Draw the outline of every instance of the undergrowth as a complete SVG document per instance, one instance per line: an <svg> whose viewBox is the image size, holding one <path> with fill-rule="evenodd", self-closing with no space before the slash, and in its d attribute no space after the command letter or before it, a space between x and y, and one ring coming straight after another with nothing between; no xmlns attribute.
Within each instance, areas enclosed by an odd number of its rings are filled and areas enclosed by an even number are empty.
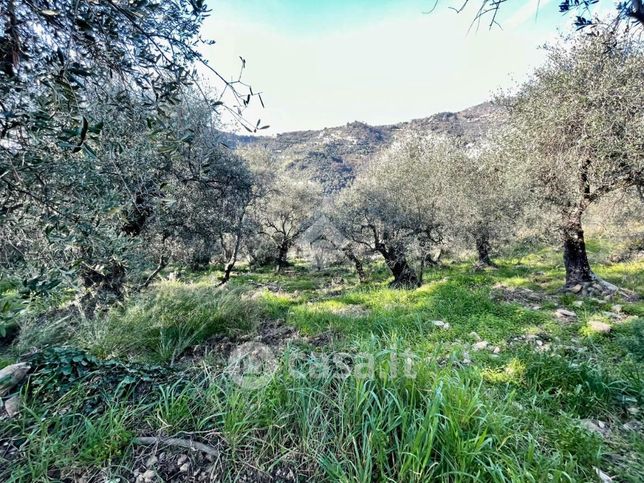
<svg viewBox="0 0 644 483"><path fill-rule="evenodd" d="M641 302L579 299L558 293L563 274L545 251L499 261L499 270L473 273L465 262L427 271L423 287L413 291L389 290L385 273L372 266L373 281L363 286L341 266L314 273L301 266L283 274L244 271L227 289L216 288L209 275L191 276L189 281L164 281L93 322L78 319L65 321L66 343L35 352L29 357L36 369L22 389L23 407L19 417L0 421L0 478L4 481L58 481L84 478L90 481L134 481L155 449L140 449L131 442L140 435L177 436L203 442L218 450L219 457L202 468L212 481L491 481L599 481L596 468L620 481L638 481L644 473L643 408L644 394L644 322ZM226 340L234 346L260 335L263 323L294 326L301 337L271 347L276 357L276 370L261 387L243 388L225 366L227 353L182 359L192 349ZM604 277L643 295L643 263L599 264L596 270ZM530 290L542 299L536 308L519 300L498 300L499 287ZM602 320L612 326L609 334L589 334L586 329L590 320ZM562 322L553 315L560 306L576 312L576 320ZM158 467L155 479L176 478ZM323 334L331 334L324 346L312 341ZM20 343L3 356L8 359L18 355ZM618 320L605 315L619 309ZM474 347L482 340L489 344L481 350Z"/></svg>

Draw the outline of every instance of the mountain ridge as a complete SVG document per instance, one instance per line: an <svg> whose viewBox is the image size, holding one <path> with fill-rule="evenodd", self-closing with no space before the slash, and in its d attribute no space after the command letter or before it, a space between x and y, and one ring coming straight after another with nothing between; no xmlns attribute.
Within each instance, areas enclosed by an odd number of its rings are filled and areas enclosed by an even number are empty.
<svg viewBox="0 0 644 483"><path fill-rule="evenodd" d="M503 111L489 101L457 112L440 112L425 118L421 118L394 124L374 126L358 121L350 122L342 126L312 130L292 131L269 136L256 136L225 134L224 139L226 144L235 149L251 147L259 147L265 149L289 170L306 178L319 181L327 192L335 192L345 187L368 160L393 143L401 131L407 130L443 133L468 143L474 143L486 136L490 129L498 123Z"/></svg>

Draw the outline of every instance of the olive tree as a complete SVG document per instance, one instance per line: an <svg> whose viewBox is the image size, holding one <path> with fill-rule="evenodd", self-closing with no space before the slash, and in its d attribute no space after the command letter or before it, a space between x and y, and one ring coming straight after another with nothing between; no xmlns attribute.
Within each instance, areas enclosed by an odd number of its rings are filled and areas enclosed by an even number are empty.
<svg viewBox="0 0 644 483"><path fill-rule="evenodd" d="M476 249L478 261L476 266L482 268L494 266L492 259L493 244L508 240L517 226L523 211L525 192L521 179L517 180L513 171L508 168L507 159L500 144L494 139L488 139L479 144L463 148L462 156L455 156L450 164L443 170L446 188L450 191L446 199L450 205L451 221L447 232L456 239L462 239Z"/></svg>
<svg viewBox="0 0 644 483"><path fill-rule="evenodd" d="M510 0L457 0L454 5L449 7L459 13L463 12L471 3L476 7L473 24L485 23L491 28L495 26L500 26L499 15L502 8L509 8ZM593 24L592 15L592 8L601 0L561 0L558 5L558 8L561 13L575 13L575 24L579 29ZM632 20L635 24L644 25L644 1L640 0L627 0L616 3L612 2L616 8L616 16L617 20ZM439 0L435 0L433 11L438 4ZM515 0L513 3L518 4Z"/></svg>
<svg viewBox="0 0 644 483"><path fill-rule="evenodd" d="M155 213L151 233L158 234L168 243L165 249L172 258L189 263L191 267L197 269L209 264L214 256L223 259L225 264L223 282L228 281L237 260L244 232L244 222L253 197L254 179L246 162L222 144L217 115L212 110L210 105L195 95L187 95L183 102L173 107L169 124L174 142L167 145L164 151L167 158L165 181L157 196L159 208Z"/></svg>
<svg viewBox="0 0 644 483"><path fill-rule="evenodd" d="M556 212L559 218L559 230L562 238L567 288L593 282L602 283L592 271L587 257L582 220L587 209L608 194L616 191L644 185L644 104L640 94L644 89L644 52L642 40L630 31L596 24L591 30L576 34L566 42L548 47L547 61L508 103L510 107L510 128L506 140L515 161L517 177L525 177L535 195L535 202ZM604 283L604 287L615 290Z"/></svg>
<svg viewBox="0 0 644 483"><path fill-rule="evenodd" d="M45 280L74 279L87 289L111 292L117 298L122 297L127 273L143 274L148 268L144 255L150 255L150 222L157 218L170 182L179 178L173 174L178 152L191 143L190 134L178 138L172 113L182 101L184 87L195 82L195 62L203 62L198 49L200 25L209 12L202 0L171 0L164 2L129 2L73 0L31 1L0 0L0 228L4 243L1 251L3 267ZM242 107L251 99L235 90L243 84L227 82L220 76L226 90ZM222 104L219 96L210 103L211 111Z"/></svg>
<svg viewBox="0 0 644 483"><path fill-rule="evenodd" d="M333 217L336 226L345 237L381 255L394 278L390 285L397 287L416 287L422 282L422 270L432 247L441 242L448 214L445 210L447 189L444 180L444 168L461 153L449 139L433 135L424 136L412 132L408 132L362 170L352 185L339 195Z"/></svg>
<svg viewBox="0 0 644 483"><path fill-rule="evenodd" d="M258 199L254 206L254 218L258 226L258 232L272 247L277 270L280 271L288 265L288 255L289 251L300 237L314 222L322 201L323 194L320 185L312 181L293 179L289 173L283 172L275 174L272 178L264 196Z"/></svg>

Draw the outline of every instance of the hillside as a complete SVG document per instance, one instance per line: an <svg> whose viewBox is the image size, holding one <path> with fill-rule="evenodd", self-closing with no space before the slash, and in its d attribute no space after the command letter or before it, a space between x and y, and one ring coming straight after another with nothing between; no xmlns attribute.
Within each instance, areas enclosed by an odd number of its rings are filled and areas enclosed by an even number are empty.
<svg viewBox="0 0 644 483"><path fill-rule="evenodd" d="M457 112L444 112L435 114L429 117L391 125L373 126L360 122L352 122L342 126L318 130L298 131L279 134L275 136L248 136L226 135L226 143L233 147L253 145L265 147L291 169L300 172L305 176L322 182L327 192L336 191L346 185L360 168L364 162L392 143L400 132L406 129L421 131L432 131L462 138L467 142L473 142L485 135L501 116L501 110L490 103L485 103Z"/></svg>

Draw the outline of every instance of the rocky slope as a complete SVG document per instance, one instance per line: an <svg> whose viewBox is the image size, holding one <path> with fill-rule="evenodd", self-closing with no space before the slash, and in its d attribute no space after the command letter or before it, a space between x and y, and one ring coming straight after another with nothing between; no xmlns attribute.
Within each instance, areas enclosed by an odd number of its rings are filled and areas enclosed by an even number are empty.
<svg viewBox="0 0 644 483"><path fill-rule="evenodd" d="M359 122L348 123L344 126L314 130L289 132L270 137L227 135L226 143L232 147L261 146L275 155L276 159L290 169L304 177L320 181L328 192L335 192L348 184L362 165L384 148L390 145L401 131L409 129L425 132L433 131L460 138L467 142L475 142L486 134L492 126L498 123L502 111L490 103L485 103L457 112L442 112L429 117L391 125L372 126Z"/></svg>

